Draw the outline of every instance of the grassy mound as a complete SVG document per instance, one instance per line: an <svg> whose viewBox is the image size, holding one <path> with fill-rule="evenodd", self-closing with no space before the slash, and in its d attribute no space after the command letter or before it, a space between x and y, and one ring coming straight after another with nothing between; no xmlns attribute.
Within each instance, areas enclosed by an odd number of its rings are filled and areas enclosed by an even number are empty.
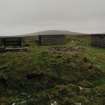
<svg viewBox="0 0 105 105"><path fill-rule="evenodd" d="M86 36L86 38L77 36L79 37L71 37L67 39L67 44L63 46L57 46L53 47L45 46L42 47L33 45L33 44L29 46L29 51L27 52L12 52L0 53L0 105L104 105L105 101L105 75L104 71L105 67L105 50L103 49L99 49L90 47L90 37Z"/></svg>
<svg viewBox="0 0 105 105"><path fill-rule="evenodd" d="M104 84L102 87L96 85L98 80L103 80L105 76L105 73L103 72L92 63L87 57L83 55L83 51L86 50L82 47L51 47L46 50L46 51L42 50L38 51L34 50L26 53L23 52L19 53L8 53L0 55L0 65L1 63L0 72L0 101L1 105L15 105L13 104L20 105L51 105L51 103L57 105L98 105L102 105L104 102L104 97L103 97L105 92L104 88Z"/></svg>

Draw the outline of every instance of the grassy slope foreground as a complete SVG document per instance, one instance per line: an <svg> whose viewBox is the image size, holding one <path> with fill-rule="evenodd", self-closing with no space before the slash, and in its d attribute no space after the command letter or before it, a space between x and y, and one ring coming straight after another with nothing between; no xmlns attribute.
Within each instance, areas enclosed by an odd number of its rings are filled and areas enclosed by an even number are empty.
<svg viewBox="0 0 105 105"><path fill-rule="evenodd" d="M105 75L104 71L105 67L105 49L93 48L90 45L90 38L88 37L70 37L70 40L68 37L67 42L67 44L60 46L42 46L32 45L29 47L29 51L25 52L13 52L1 53L0 56L0 105L53 105L51 104L58 105L104 105L105 103Z"/></svg>

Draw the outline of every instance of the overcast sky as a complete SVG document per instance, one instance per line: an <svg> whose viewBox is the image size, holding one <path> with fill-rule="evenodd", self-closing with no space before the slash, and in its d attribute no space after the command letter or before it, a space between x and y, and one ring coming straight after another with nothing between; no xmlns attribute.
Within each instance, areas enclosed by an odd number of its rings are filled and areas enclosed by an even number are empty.
<svg viewBox="0 0 105 105"><path fill-rule="evenodd" d="M93 33L100 32L105 33L105 0L0 0L0 35L19 34L34 32L42 30L66 30L80 32Z"/></svg>

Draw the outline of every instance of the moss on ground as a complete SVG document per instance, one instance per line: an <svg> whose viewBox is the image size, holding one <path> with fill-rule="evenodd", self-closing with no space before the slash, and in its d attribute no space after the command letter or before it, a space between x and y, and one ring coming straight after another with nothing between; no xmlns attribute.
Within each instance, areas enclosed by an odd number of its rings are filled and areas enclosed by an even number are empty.
<svg viewBox="0 0 105 105"><path fill-rule="evenodd" d="M105 102L105 75L104 71L105 67L105 54L104 56L105 49L93 48L90 45L90 37L72 37L67 39L67 44L60 46L44 46L30 45L27 52L11 52L1 53L0 56L0 105L51 105L51 103L55 105L103 105Z"/></svg>

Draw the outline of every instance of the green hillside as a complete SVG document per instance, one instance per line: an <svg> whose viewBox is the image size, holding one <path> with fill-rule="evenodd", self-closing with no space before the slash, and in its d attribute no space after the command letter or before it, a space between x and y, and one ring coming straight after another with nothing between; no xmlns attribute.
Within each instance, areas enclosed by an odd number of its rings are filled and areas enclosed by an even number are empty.
<svg viewBox="0 0 105 105"><path fill-rule="evenodd" d="M0 105L104 105L105 101L105 49L91 47L91 40L90 36L81 36L83 37L77 36L67 36L65 45L51 46L39 46L35 43L31 43L28 47L28 51L24 52L10 52L0 53Z"/></svg>

